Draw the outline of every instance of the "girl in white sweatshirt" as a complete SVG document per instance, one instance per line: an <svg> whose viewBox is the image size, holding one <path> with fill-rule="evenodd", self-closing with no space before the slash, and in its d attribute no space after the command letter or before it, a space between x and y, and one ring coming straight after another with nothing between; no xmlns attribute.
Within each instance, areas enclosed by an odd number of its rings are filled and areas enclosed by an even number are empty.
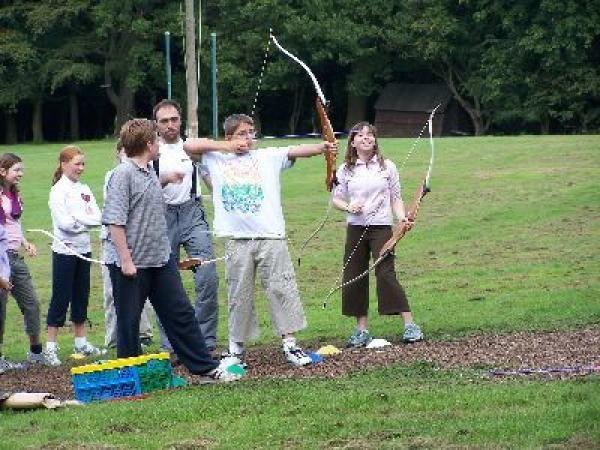
<svg viewBox="0 0 600 450"><path fill-rule="evenodd" d="M87 356L97 356L103 352L87 341L85 323L87 319L87 311L90 287L90 262L80 259L76 254L91 258L91 248L89 227L101 225L101 213L89 187L79 182L85 166L84 153L77 146L66 146L59 155L59 164L54 174L53 185L50 191L49 205L53 223L53 231L56 238L52 246L52 294L47 316L47 327L48 333L45 356L50 365L59 365L57 338L59 328L64 325L67 311L70 305L70 317L75 338L75 352Z"/></svg>

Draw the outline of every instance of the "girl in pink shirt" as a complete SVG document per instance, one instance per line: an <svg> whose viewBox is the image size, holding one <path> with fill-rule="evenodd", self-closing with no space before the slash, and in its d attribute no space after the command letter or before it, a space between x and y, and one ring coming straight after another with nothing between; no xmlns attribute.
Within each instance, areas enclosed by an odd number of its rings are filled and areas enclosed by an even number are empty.
<svg viewBox="0 0 600 450"><path fill-rule="evenodd" d="M368 269L370 258L377 259L384 244L392 235L392 228L395 216L398 221L407 222L404 204L401 197L400 180L395 164L390 160L384 158L379 149L375 127L366 122L360 122L350 130L344 164L338 169L337 176L339 183L334 191L333 202L336 208L347 212L347 231L345 248L343 278L344 283L357 277ZM401 315L404 322L403 341L414 342L424 339L420 327L414 323L405 291L398 282L392 254L383 259L375 268L379 314L385 315ZM343 287L342 292L342 314L356 318L357 327L348 341L348 347L360 347L368 345L372 339L368 331L369 279L367 275Z"/></svg>
<svg viewBox="0 0 600 450"><path fill-rule="evenodd" d="M23 203L19 193L19 185L24 172L22 158L12 153L5 153L0 158L0 221L6 232L7 253L10 269L10 281L12 285L10 293L15 299L24 317L25 331L29 338L30 348L26 358L29 363L47 364L40 340L40 307L29 269L20 250L33 258L38 254L35 245L27 241L23 234L20 221L23 210ZM0 293L0 343L2 342L6 312L6 306L9 291L3 289Z"/></svg>

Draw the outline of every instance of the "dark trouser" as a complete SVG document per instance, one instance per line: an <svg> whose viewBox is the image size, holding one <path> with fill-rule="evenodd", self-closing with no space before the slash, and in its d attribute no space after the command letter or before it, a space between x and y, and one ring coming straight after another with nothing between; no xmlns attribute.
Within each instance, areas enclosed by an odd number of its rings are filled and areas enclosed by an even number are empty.
<svg viewBox="0 0 600 450"><path fill-rule="evenodd" d="M182 284L173 254L168 263L161 267L147 268L138 268L136 277L125 277L117 265L108 265L113 288L114 301L117 317L117 354L119 358L137 356L141 353L139 334L140 317L146 298L149 298L173 348L179 359L192 374L204 374L218 366L208 351L193 310Z"/></svg>
<svg viewBox="0 0 600 450"><path fill-rule="evenodd" d="M369 266L370 257L376 260L383 245L392 235L391 226L370 226L360 241L359 241L366 227L361 226L349 225L347 229L345 252L343 263L347 265L344 271L343 278L344 282L355 278L367 270ZM394 264L395 257L391 255L379 263L375 270L379 315L392 315L410 311L408 301L404 290L397 280ZM369 303L369 276L364 277L342 289L342 315L357 317L368 315Z"/></svg>
<svg viewBox="0 0 600 450"><path fill-rule="evenodd" d="M61 327L64 325L69 304L71 305L70 317L73 324L83 324L87 319L87 312L90 288L90 262L81 259L73 255L67 255L54 252L52 254L52 295L47 316L47 325L53 327ZM82 256L91 257L91 253L87 253Z"/></svg>

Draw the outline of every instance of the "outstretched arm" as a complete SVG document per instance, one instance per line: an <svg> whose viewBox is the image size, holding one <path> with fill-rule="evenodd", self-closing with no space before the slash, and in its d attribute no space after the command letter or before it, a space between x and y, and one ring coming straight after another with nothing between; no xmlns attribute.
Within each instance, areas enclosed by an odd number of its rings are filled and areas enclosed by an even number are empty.
<svg viewBox="0 0 600 450"><path fill-rule="evenodd" d="M216 151L241 154L247 153L250 149L245 141L241 140L233 140L217 141L205 138L193 138L185 141L183 146L185 151L192 157L198 157L204 153L212 151Z"/></svg>
<svg viewBox="0 0 600 450"><path fill-rule="evenodd" d="M337 142L332 142L325 141L315 144L303 144L296 146L292 147L288 152L288 158L292 159L304 157L309 157L321 154L328 152L330 153L337 154L338 145Z"/></svg>

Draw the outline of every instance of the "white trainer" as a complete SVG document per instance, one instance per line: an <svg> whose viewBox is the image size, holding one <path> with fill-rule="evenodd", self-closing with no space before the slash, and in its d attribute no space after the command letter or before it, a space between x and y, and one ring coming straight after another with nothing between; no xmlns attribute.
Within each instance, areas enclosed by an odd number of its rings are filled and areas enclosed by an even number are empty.
<svg viewBox="0 0 600 450"><path fill-rule="evenodd" d="M285 356L287 361L297 367L301 367L310 364L312 360L301 348L294 344L295 345L283 345L283 352Z"/></svg>

